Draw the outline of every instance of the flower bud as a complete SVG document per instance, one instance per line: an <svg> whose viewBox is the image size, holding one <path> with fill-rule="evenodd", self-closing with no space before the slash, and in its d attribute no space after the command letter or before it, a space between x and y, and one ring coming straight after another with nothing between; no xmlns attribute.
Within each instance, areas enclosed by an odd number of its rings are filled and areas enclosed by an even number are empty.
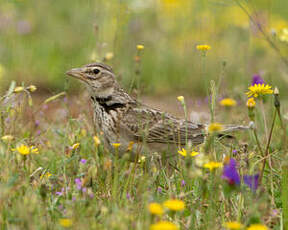
<svg viewBox="0 0 288 230"><path fill-rule="evenodd" d="M177 100L183 104L184 102L184 97L183 96L179 96L178 95Z"/></svg>
<svg viewBox="0 0 288 230"><path fill-rule="evenodd" d="M105 60L109 61L110 60L114 57L114 56L113 52L109 52L105 54Z"/></svg>
<svg viewBox="0 0 288 230"><path fill-rule="evenodd" d="M280 108L279 92L279 91L277 87L274 89L274 105L276 108Z"/></svg>
<svg viewBox="0 0 288 230"><path fill-rule="evenodd" d="M144 49L144 45L138 44L140 45L135 46L137 47L137 50L143 50Z"/></svg>
<svg viewBox="0 0 288 230"><path fill-rule="evenodd" d="M19 93L23 91L24 91L24 87L20 86L19 86L14 89L14 93Z"/></svg>
<svg viewBox="0 0 288 230"><path fill-rule="evenodd" d="M27 89L31 92L33 92L37 90L37 87L34 85L30 85Z"/></svg>
<svg viewBox="0 0 288 230"><path fill-rule="evenodd" d="M256 102L255 102L254 98L249 98L247 101L246 106L249 108L254 108L256 106Z"/></svg>

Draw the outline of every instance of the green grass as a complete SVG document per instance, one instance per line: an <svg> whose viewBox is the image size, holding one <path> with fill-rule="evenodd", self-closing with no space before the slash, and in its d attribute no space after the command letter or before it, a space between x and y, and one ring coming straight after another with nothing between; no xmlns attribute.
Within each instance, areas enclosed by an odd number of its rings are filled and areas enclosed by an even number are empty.
<svg viewBox="0 0 288 230"><path fill-rule="evenodd" d="M236 5L236 1L168 0L151 1L81 0L42 1L2 0L0 6L0 65L1 95L8 95L0 99L0 136L13 135L13 140L0 139L0 229L64 229L61 219L67 218L71 223L70 229L146 229L161 220L172 222L181 229L224 229L223 222L240 221L246 230L252 223L261 223L272 229L288 229L287 149L286 144L287 67L261 33L251 26L247 15ZM114 58L104 61L113 66L118 79L127 90L140 86L140 93L159 95L191 95L204 99L213 80L216 84L213 90L213 106L203 102L201 106L213 113L216 122L246 124L250 122L245 95L253 74L260 73L267 83L280 89L281 112L282 124L277 113L272 133L271 143L267 146L275 109L273 94L256 100L255 117L255 129L238 133L235 141L220 140L209 134L204 144L196 148L201 156L189 157L177 156L172 163L177 170L167 164L160 153L146 153L141 162L135 163L108 151L103 145L101 130L93 130L91 111L86 96L74 96L73 92L79 91L78 83L66 80L64 74L66 70L94 61L103 59L108 52L113 52ZM240 1L254 18L257 14L265 33L279 49L282 56L287 57L287 42L280 42L281 29L288 28L287 0L250 1L247 6L244 0ZM219 168L210 171L202 165L208 161L227 162L227 157L237 160L237 169L241 177L241 185L232 185L222 178L223 169ZM174 212L167 210L161 217L150 214L147 206L153 202L162 203L174 197L185 202L185 210ZM243 182L243 175L260 173L266 158L262 182L255 193ZM6 92L12 79L19 85L36 85L39 96L28 91L13 94L14 85ZM38 147L39 154L22 155L16 150L21 144ZM238 106L231 108L222 108L218 102L223 97L237 98ZM212 47L204 58L196 48L197 44L207 44ZM139 54L136 48L137 43L146 46L140 54L140 62L135 62L135 56ZM93 138L97 134L102 143L96 147ZM67 92L59 95L44 102L46 98L59 92ZM76 178L81 179L81 190L77 188ZM276 29L276 37L271 34L271 29ZM79 148L71 148L76 143L80 143ZM86 159L87 163L81 163L81 159Z"/></svg>
<svg viewBox="0 0 288 230"><path fill-rule="evenodd" d="M237 162L237 169L240 175L260 173L263 163L263 155L258 147L252 130L240 132L235 141L220 141L212 135L198 149L200 155L193 157L177 155L172 163L178 170L168 166L167 161L161 158L161 153L145 153L146 158L137 163L129 162L125 156L119 158L115 153L107 151L102 144L96 146L93 138L95 134L90 122L91 118L87 106L77 100L59 98L42 105L28 106L25 93L13 93L1 103L2 124L1 129L2 135L12 134L15 139L8 141L2 139L0 147L1 197L0 201L1 209L0 223L2 229L62 229L60 219L67 218L72 222L71 229L146 229L161 219L172 222L182 229L221 229L224 222L238 221L247 226L257 222L278 230L283 222L281 215L282 201L286 200L287 188L281 188L281 177L285 178L285 147L282 142L283 133L279 118L276 119L270 146L267 153L264 147L267 143L263 120L264 111L266 118L266 124L269 130L272 123L273 105L273 95L268 95L262 111L261 103L259 98L255 109L257 134L263 154L268 153L262 184L254 192L242 182L238 185L232 185L222 178L222 168L217 168L211 171L204 167L205 162L215 161L227 163L226 157L234 158ZM148 205L153 202L161 203L174 197L185 202L185 210L174 213L167 210L161 217L151 215L148 210ZM229 121L229 114L242 111L236 120L248 122L248 115L243 104L225 111L217 105L217 119ZM21 155L16 149L21 144L38 147L39 154ZM82 115L74 119L71 112L71 103L76 103ZM76 178L80 179L81 189L77 188ZM76 143L80 143L78 147L72 147ZM102 136L98 133L98 137L103 141ZM81 159L88 160L82 164ZM51 175L47 176L48 171Z"/></svg>

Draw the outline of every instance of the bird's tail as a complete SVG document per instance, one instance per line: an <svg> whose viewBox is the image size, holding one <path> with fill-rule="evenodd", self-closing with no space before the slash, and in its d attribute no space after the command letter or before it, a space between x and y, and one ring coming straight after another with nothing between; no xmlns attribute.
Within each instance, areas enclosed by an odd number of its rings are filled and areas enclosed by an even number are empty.
<svg viewBox="0 0 288 230"><path fill-rule="evenodd" d="M244 126L238 125L240 126L230 125L223 125L222 127L222 131L220 132L231 132L243 130L247 130L250 129L250 126Z"/></svg>
<svg viewBox="0 0 288 230"><path fill-rule="evenodd" d="M233 138L233 139L235 138L231 133L244 130L248 130L252 127L248 126L244 126L238 125L240 126L232 125L223 125L222 128L221 132L218 135L219 138Z"/></svg>

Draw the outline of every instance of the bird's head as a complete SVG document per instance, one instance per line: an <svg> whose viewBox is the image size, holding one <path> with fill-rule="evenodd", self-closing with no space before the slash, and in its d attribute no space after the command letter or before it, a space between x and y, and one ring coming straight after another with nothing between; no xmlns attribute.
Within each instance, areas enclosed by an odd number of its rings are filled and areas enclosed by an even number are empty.
<svg viewBox="0 0 288 230"><path fill-rule="evenodd" d="M115 76L112 70L112 68L104 64L100 63L91 63L79 68L74 68L66 72L66 74L75 78L85 83L89 90L91 95L99 97L107 97L111 95L112 94L117 83L116 82Z"/></svg>

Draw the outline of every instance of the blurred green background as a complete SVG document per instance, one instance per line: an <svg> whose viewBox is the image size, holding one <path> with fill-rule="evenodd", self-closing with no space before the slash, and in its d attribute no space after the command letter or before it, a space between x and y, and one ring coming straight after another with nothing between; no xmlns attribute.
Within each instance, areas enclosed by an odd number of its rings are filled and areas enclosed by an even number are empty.
<svg viewBox="0 0 288 230"><path fill-rule="evenodd" d="M128 88L135 76L135 66L136 44L142 44L146 47L141 54L141 87L143 92L153 94L184 93L199 96L206 95L206 87L210 79L218 80L220 75L224 75L221 87L223 94L231 94L231 92L243 92L249 84L253 74L260 73L265 80L271 84L279 86L284 94L288 76L287 71L288 67L283 64L279 56L271 48L243 11L237 6L236 1L228 0L104 0L0 0L0 69L1 91L5 90L11 80L16 80L18 84L34 84L39 88L39 92L54 92L68 88L76 92L78 84L74 81L65 80L65 71L73 67L77 67L96 60L103 60L104 56L111 55L106 62L112 66L124 85ZM262 26L269 37L279 48L283 56L287 56L288 50L288 40L283 39L285 28L288 28L288 0L266 0L250 1L248 6L245 1L237 0L247 7L253 18ZM197 44L209 44L211 48L205 60L196 49Z"/></svg>

